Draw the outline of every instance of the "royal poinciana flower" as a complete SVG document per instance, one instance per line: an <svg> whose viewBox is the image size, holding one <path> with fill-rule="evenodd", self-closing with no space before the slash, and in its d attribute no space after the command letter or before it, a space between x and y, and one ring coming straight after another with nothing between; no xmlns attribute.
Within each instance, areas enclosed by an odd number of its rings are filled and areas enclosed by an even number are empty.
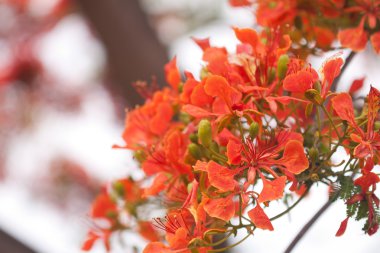
<svg viewBox="0 0 380 253"><path fill-rule="evenodd" d="M359 159L371 160L380 161L380 135L378 129L375 129L375 122L378 117L378 113L380 108L380 93L375 87L371 87L368 97L367 108L367 124L366 122L367 127L364 131L358 124L355 119L354 109L351 97L346 93L342 93L338 95L332 99L332 105L334 109L337 114L341 119L346 121L352 128L350 135L351 140L355 143L357 143L353 151L354 156Z"/></svg>
<svg viewBox="0 0 380 253"><path fill-rule="evenodd" d="M356 27L352 28L348 28L340 31L338 37L342 45L345 47L351 48L354 51L360 51L364 49L368 41L369 36L372 45L376 52L380 54L380 32L377 25L380 20L380 1L366 0L354 0L355 4L347 7L345 10L345 12L358 17L360 21Z"/></svg>
<svg viewBox="0 0 380 253"><path fill-rule="evenodd" d="M95 219L101 218L109 223L100 230L92 229L84 247L87 251L96 240L103 239L107 248L110 235L115 232L129 230L135 231L148 241L144 253L211 252L240 230L246 231L246 235L242 241L261 230L276 230L276 225L271 222L287 213L299 203L311 187L320 183L329 185L331 189L331 201L342 199L347 203L347 217L342 223L337 235L342 235L350 217L367 220L363 230L371 235L377 231L379 220L379 202L375 189L380 180L373 168L379 164L380 130L379 114L380 100L379 91L372 86L364 107L354 108L351 96L363 85L363 79L354 81L348 93L336 93L334 89L346 62L338 54L326 60L318 72L304 59L305 55L295 56L298 40L291 40L296 32L301 32L308 45L307 55L316 52L311 45L317 43L319 47L327 49L335 38L335 34L346 16L340 17L346 1L315 1L315 10L302 1L289 0L285 1L231 1L234 6L247 6L256 3L259 23L269 26L260 32L247 28L234 28L235 35L239 42L234 52L229 52L226 48L213 46L208 39L194 39L203 53L203 66L200 74L185 72L182 77L177 67L175 58L165 66L166 79L169 86L162 89L145 90L146 103L127 113L123 138L126 143L123 147L132 151L140 166L143 176L138 180L129 179L120 181L109 190L101 193L100 200L94 201L94 208L100 210L99 215L89 215ZM288 201L285 196L300 194L300 198L277 215L270 218L267 211L273 201ZM332 158L340 146L346 150L348 157L336 165ZM373 24L374 9L366 14L360 9L365 21ZM320 42L320 35L327 34L328 40ZM128 217L128 222L122 221L121 216ZM353 8L343 15L359 9ZM300 27L299 20L306 21ZM330 25L337 20L338 26Z"/></svg>
<svg viewBox="0 0 380 253"><path fill-rule="evenodd" d="M342 46L357 51L363 50L369 40L378 54L380 51L380 34L378 25L380 14L380 2L372 0L356 0L352 1L344 0L335 0L331 1L325 0L312 1L294 0L284 0L278 1L262 0L256 1L230 1L231 5L236 7L255 6L254 10L256 15L257 23L262 26L280 29L289 34L294 43L293 50L302 56L306 56L310 53L318 53L319 49L325 51L331 49L335 39L339 39ZM315 44L308 44L310 41Z"/></svg>

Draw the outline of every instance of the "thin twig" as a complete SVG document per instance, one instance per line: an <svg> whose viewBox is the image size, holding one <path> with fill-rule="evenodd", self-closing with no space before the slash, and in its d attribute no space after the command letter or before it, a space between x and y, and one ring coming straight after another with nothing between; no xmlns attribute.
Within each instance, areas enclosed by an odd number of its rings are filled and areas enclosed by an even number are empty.
<svg viewBox="0 0 380 253"><path fill-rule="evenodd" d="M290 253L294 248L297 244L303 237L308 231L312 226L318 219L331 205L334 201L334 198L330 198L318 211L304 226L301 230L296 236L291 243L287 248L284 253ZM351 176L352 180L355 176L356 174L355 170Z"/></svg>
<svg viewBox="0 0 380 253"><path fill-rule="evenodd" d="M330 201L329 199L318 211L309 221L309 222L305 224L305 225L293 240L290 245L289 245L285 251L285 253L290 253L307 232L317 220L330 206L332 203L331 199Z"/></svg>
<svg viewBox="0 0 380 253"><path fill-rule="evenodd" d="M333 82L331 86L331 91L334 92L336 91L338 84L345 70L350 63L354 57L356 53L353 51L351 51L347 58L346 57L345 63L342 68L341 70L341 74L338 76L336 78Z"/></svg>

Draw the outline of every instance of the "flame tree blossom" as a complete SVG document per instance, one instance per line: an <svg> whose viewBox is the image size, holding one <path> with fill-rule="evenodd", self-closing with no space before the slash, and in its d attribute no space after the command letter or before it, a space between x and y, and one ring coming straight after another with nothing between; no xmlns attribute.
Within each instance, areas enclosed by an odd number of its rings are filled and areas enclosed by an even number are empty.
<svg viewBox="0 0 380 253"><path fill-rule="evenodd" d="M341 236L347 228L349 219L366 220L363 231L371 236L377 232L380 220L378 198L375 191L380 179L374 168L380 161L380 120L379 116L380 92L373 86L361 107L354 107L352 95L363 85L363 79L354 81L349 92L337 93L332 89L347 63L339 54L327 59L319 69L314 69L299 52L299 40L294 38L297 31L318 49L328 50L340 27L328 25L336 19L346 19L339 14L358 16L371 29L364 32L373 32L377 26L377 1L350 1L348 8L344 0L330 1L315 1L316 10L296 0L280 1L230 1L235 6L250 6L257 3L257 19L260 24L267 27L260 32L249 28L233 28L238 44L234 52L228 52L226 48L213 46L208 39L193 39L203 53L203 67L199 75L186 72L182 76L177 67L175 58L165 66L166 79L169 85L161 90L139 85L140 93L147 95L145 104L127 112L123 137L125 144L117 147L132 150L144 176L138 180L131 177L108 184L95 200L89 216L96 222L83 246L83 250L90 250L96 241L102 241L109 251L111 235L125 231L135 231L148 241L143 252L219 252L226 249L214 249L241 230L247 234L237 245L259 230L276 230L275 220L291 211L314 186L324 183L330 187L330 201L343 200L347 206L346 215L336 235ZM286 201L289 195L299 196L295 202L282 212L272 217L267 214L273 201ZM346 150L347 158L336 163L332 158L340 146ZM305 54L316 53L312 50L303 50ZM163 210L166 214L157 214L157 210ZM320 18L330 21L318 23ZM304 20L302 28L297 24Z"/></svg>

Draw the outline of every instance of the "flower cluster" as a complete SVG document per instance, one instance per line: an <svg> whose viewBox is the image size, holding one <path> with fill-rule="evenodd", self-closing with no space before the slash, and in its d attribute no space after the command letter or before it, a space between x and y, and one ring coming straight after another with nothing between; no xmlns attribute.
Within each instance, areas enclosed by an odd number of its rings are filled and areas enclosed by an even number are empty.
<svg viewBox="0 0 380 253"><path fill-rule="evenodd" d="M380 53L380 34L379 30L380 8L380 1L372 0L320 0L316 1L294 0L281 0L277 1L267 0L259 0L255 1L245 0L230 0L231 5L236 6L254 7L257 23L262 26L279 29L290 35L293 42L293 46L299 56L306 57L309 53L317 54L322 50L324 51L334 49L333 42L338 39L343 47L352 49L354 52L363 51L369 39L376 53Z"/></svg>
<svg viewBox="0 0 380 253"><path fill-rule="evenodd" d="M109 250L109 237L113 232L129 230L137 231L150 242L144 249L144 253L197 252L222 252L225 248L216 248L240 230L246 231L246 235L242 241L252 235L256 229L275 230L273 221L287 213L306 195L310 188L318 184L330 185L332 201L342 198L347 205L347 217L342 223L336 235L343 235L349 218L365 219L364 232L372 236L378 229L380 219L378 198L375 194L376 186L380 179L373 169L380 161L380 92L372 86L363 106L354 107L352 95L360 88L362 82L354 82L349 92L337 93L332 88L344 67L344 60L338 55L327 59L318 71L301 58L294 56L293 46L298 43L280 27L284 24L295 24L290 29L300 29L296 24L298 19L310 18L314 22L304 24L314 24L321 16L303 9L302 1L258 1L257 15L260 23L270 28L258 32L252 29L233 28L239 42L234 53L229 53L225 48L212 46L207 39L195 41L203 51L204 66L198 78L186 72L183 79L177 67L175 58L165 66L166 78L169 86L160 90L141 82L137 86L146 98L146 103L128 112L123 135L126 145L122 147L133 151L145 176L141 179L124 179L107 186L95 201L90 215L97 220L107 221L90 231L84 249L89 250L97 239L102 239ZM358 8L347 7L344 1L315 1L325 14L323 18L335 17L342 12L351 13ZM299 199L285 210L272 218L266 214L271 202L285 198L285 193L300 195ZM319 26L302 26L301 31L324 34ZM333 158L339 148L344 148L348 157L338 162ZM371 17L361 11L357 18L374 23ZM235 5L248 5L250 1L231 1ZM154 217L156 210L163 210L167 213ZM367 1L355 1L359 7ZM367 2L377 8L376 1Z"/></svg>

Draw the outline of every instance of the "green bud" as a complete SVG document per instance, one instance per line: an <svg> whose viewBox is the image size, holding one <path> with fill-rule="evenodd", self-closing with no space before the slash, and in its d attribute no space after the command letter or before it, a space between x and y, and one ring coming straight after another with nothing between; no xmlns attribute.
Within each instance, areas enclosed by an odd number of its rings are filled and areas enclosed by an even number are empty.
<svg viewBox="0 0 380 253"><path fill-rule="evenodd" d="M320 82L318 81L317 80L314 84L314 88L320 93L322 91L322 87Z"/></svg>
<svg viewBox="0 0 380 253"><path fill-rule="evenodd" d="M305 97L312 102L318 105L322 105L323 101L321 95L320 97L320 93L316 90L314 89L310 89L305 92Z"/></svg>
<svg viewBox="0 0 380 253"><path fill-rule="evenodd" d="M124 187L122 183L118 181L113 184L113 189L117 196L123 197L124 195Z"/></svg>
<svg viewBox="0 0 380 253"><path fill-rule="evenodd" d="M211 144L212 140L212 135L211 122L206 119L202 119L204 120L201 120L198 126L198 135L200 142L203 146L207 147Z"/></svg>
<svg viewBox="0 0 380 253"><path fill-rule="evenodd" d="M274 9L277 5L276 1L273 1L269 2L269 8Z"/></svg>
<svg viewBox="0 0 380 253"><path fill-rule="evenodd" d="M309 155L311 159L313 162L317 161L319 155L318 150L313 147L309 150Z"/></svg>
<svg viewBox="0 0 380 253"><path fill-rule="evenodd" d="M143 163L145 161L146 157L146 156L145 152L141 150L137 150L134 154L134 158L140 163Z"/></svg>
<svg viewBox="0 0 380 253"><path fill-rule="evenodd" d="M318 174L317 173L313 173L310 178L313 182L316 182L320 180Z"/></svg>
<svg viewBox="0 0 380 253"><path fill-rule="evenodd" d="M189 138L191 142L196 143L198 143L198 135L194 133L190 134Z"/></svg>
<svg viewBox="0 0 380 253"><path fill-rule="evenodd" d="M276 76L276 70L273 68L269 68L268 71L268 82L269 84L273 82Z"/></svg>
<svg viewBox="0 0 380 253"><path fill-rule="evenodd" d="M280 80L284 78L286 74L288 68L289 56L285 54L284 54L279 57L277 65L277 75Z"/></svg>
<svg viewBox="0 0 380 253"><path fill-rule="evenodd" d="M210 149L216 152L217 153L219 153L219 146L215 141L212 141L211 145L210 143Z"/></svg>
<svg viewBox="0 0 380 253"><path fill-rule="evenodd" d="M331 151L329 146L327 145L321 144L319 149L321 152L322 153L327 153Z"/></svg>
<svg viewBox="0 0 380 253"><path fill-rule="evenodd" d="M197 144L193 143L190 143L188 146L189 153L196 159L198 160L201 159L202 155L201 149L200 148Z"/></svg>
<svg viewBox="0 0 380 253"><path fill-rule="evenodd" d="M191 116L189 114L182 112L179 114L179 120L184 123L187 124L191 122Z"/></svg>
<svg viewBox="0 0 380 253"><path fill-rule="evenodd" d="M374 124L374 130L378 131L379 129L380 131L380 121L376 121Z"/></svg>
<svg viewBox="0 0 380 253"><path fill-rule="evenodd" d="M259 132L259 124L256 122L254 122L250 125L249 130L249 134L252 139L255 139L257 136Z"/></svg>
<svg viewBox="0 0 380 253"><path fill-rule="evenodd" d="M182 82L180 82L178 86L178 92L181 93L183 92L184 83Z"/></svg>
<svg viewBox="0 0 380 253"><path fill-rule="evenodd" d="M314 104L312 103L308 103L305 109L305 116L309 117L311 114L313 110Z"/></svg>

